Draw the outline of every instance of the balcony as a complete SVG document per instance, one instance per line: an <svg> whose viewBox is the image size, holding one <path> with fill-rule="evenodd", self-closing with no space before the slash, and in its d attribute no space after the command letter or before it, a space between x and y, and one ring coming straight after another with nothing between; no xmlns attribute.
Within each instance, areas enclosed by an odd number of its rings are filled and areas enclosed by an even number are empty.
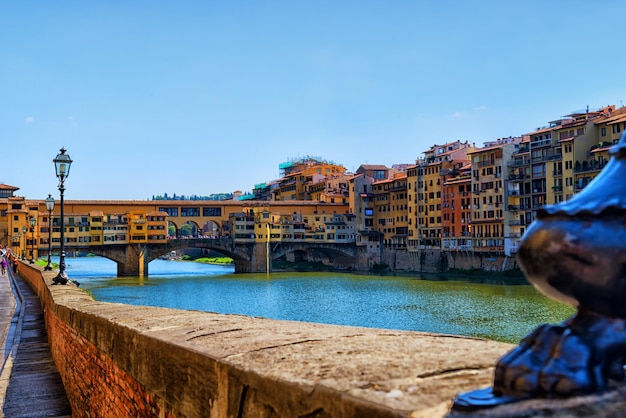
<svg viewBox="0 0 626 418"><path fill-rule="evenodd" d="M549 146L552 144L552 140L550 139L543 139L545 140L534 141L530 142L530 146L531 150L533 148Z"/></svg>
<svg viewBox="0 0 626 418"><path fill-rule="evenodd" d="M529 177L524 174L510 174L508 178L509 181L520 181L525 179Z"/></svg>
<svg viewBox="0 0 626 418"><path fill-rule="evenodd" d="M545 156L545 161L549 161L560 160L562 159L562 154L560 153L556 153L554 154L549 154Z"/></svg>
<svg viewBox="0 0 626 418"><path fill-rule="evenodd" d="M578 173L596 171L602 170L606 165L609 162L607 161L596 162L595 160L591 160L593 161L589 163L585 161L582 165L577 162L577 164L574 168L574 172Z"/></svg>

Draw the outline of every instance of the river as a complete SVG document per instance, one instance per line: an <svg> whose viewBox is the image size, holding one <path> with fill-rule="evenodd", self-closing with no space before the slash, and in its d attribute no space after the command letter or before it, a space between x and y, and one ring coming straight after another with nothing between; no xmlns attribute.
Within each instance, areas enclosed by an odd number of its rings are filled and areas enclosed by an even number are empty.
<svg viewBox="0 0 626 418"><path fill-rule="evenodd" d="M499 341L517 343L541 323L557 323L572 315L573 309L546 298L522 280L508 278L471 281L455 278L436 277L363 275L331 272L311 273L235 274L233 266L219 266L192 262L156 260L149 263L149 278L116 278L116 263L101 257L66 258L67 274L97 300L102 301L254 316L278 319L404 330L409 330L482 337Z"/></svg>

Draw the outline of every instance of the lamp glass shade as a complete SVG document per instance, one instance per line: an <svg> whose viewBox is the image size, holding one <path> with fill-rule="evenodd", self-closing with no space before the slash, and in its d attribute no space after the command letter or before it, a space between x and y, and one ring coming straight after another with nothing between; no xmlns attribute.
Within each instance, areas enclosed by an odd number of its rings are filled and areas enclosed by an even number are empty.
<svg viewBox="0 0 626 418"><path fill-rule="evenodd" d="M47 210L51 212L54 208L55 201L53 197L50 194L45 200L45 205Z"/></svg>
<svg viewBox="0 0 626 418"><path fill-rule="evenodd" d="M31 227L34 227L36 223L36 218L34 217L30 217L30 221L29 219Z"/></svg>
<svg viewBox="0 0 626 418"><path fill-rule="evenodd" d="M53 161L55 165L56 175L60 180L63 180L69 176L72 161L69 155L66 154L65 148L61 148L60 152Z"/></svg>

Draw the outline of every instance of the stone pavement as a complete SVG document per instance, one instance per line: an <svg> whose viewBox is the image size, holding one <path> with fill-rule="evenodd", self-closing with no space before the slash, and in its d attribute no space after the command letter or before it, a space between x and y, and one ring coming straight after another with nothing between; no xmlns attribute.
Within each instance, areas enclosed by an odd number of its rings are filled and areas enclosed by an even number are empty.
<svg viewBox="0 0 626 418"><path fill-rule="evenodd" d="M52 359L45 329L43 314L39 300L26 283L9 269L8 274L0 277L0 343L2 352L0 379L0 404L2 408L1 416L9 418L18 417L71 417L71 409L57 369Z"/></svg>

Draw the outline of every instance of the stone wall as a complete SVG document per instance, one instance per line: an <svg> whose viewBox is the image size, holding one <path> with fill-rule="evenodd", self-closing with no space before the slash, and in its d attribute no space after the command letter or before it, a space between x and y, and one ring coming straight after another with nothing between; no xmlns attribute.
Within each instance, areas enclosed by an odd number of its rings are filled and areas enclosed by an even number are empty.
<svg viewBox="0 0 626 418"><path fill-rule="evenodd" d="M39 267L21 264L20 273L35 289L43 304L51 350L65 386L75 417L92 416L137 417L401 417L444 416L457 393L490 384L495 361L511 347L507 344L455 336L272 320L252 317L96 302L86 292L74 286L50 285L55 273L43 272Z"/></svg>
<svg viewBox="0 0 626 418"><path fill-rule="evenodd" d="M520 269L515 258L502 255L496 255L466 252L461 252L443 251L436 249L427 249L415 252L404 249L383 249L382 263L386 264L393 271L401 271L425 273L441 273L452 270L472 271L477 270L483 270L489 272L502 272L510 270Z"/></svg>

